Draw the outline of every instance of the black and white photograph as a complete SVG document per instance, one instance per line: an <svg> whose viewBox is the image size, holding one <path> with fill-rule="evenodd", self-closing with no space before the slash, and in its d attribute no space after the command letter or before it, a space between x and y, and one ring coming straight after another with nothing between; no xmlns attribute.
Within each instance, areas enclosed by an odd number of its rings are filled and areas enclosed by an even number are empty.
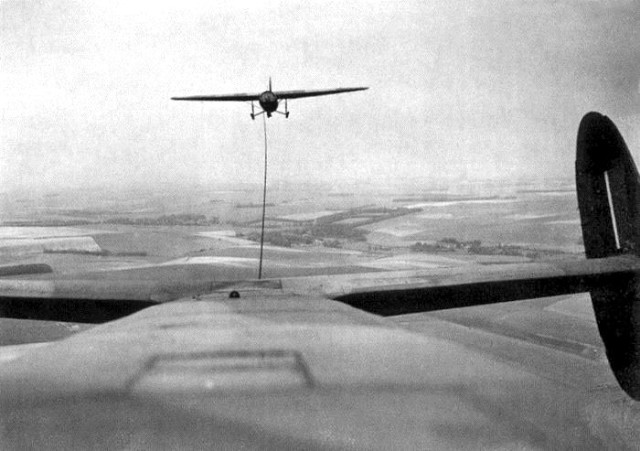
<svg viewBox="0 0 640 451"><path fill-rule="evenodd" d="M636 0L350 0L158 0L0 0L0 450L185 450L224 449L477 450L640 449L640 173L640 2Z"/></svg>

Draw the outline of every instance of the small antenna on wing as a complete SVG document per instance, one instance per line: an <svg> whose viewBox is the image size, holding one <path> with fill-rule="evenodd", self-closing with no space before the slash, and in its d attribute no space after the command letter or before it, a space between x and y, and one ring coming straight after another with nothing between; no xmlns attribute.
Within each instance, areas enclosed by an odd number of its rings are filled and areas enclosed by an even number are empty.
<svg viewBox="0 0 640 451"><path fill-rule="evenodd" d="M269 78L269 85L268 90L271 91L272 91L272 84L271 75Z"/></svg>

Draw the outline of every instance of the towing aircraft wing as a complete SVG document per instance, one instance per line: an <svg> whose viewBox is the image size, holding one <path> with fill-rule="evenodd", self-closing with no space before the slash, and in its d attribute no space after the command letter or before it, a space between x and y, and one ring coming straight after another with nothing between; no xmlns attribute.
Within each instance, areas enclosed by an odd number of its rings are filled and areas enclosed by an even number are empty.
<svg viewBox="0 0 640 451"><path fill-rule="evenodd" d="M167 449L237 448L250 449L378 449L423 447L430 449L474 449L488 439L492 448L531 447L546 448L591 447L604 444L587 421L575 422L574 413L590 411L581 394L584 385L569 387L467 348L465 343L433 333L415 334L379 317L323 297L287 293L285 289L239 288L240 298L229 298L229 288L195 298L164 303L53 343L9 350L0 356L0 443L4 449L44 448L67 449L121 448Z"/></svg>
<svg viewBox="0 0 640 451"><path fill-rule="evenodd" d="M18 450L25 447L71 449L126 447L197 449L205 446L272 449L293 448L315 449L338 448L378 449L422 447L440 449L474 449L479 439L496 447L602 447L609 442L592 418L593 402L611 405L608 392L586 396L592 379L609 381L598 368L569 355L553 356L546 369L563 361L584 378L580 383L563 373L555 378L522 362L518 365L472 350L475 339L492 340L496 347L504 347L498 336L488 337L434 320L422 335L407 331L391 321L325 297L302 292L315 289L310 279L286 279L223 285L204 295L163 303L49 344L14 347L0 354L0 445ZM397 309L403 293L418 290L427 295L433 283L410 281L405 289L369 278L346 290L353 295L375 292L381 301L388 293ZM629 260L596 261L590 270L580 269L580 276L589 279L613 273L625 277L637 265ZM631 424L614 424L616 443L633 443L635 431ZM555 269L538 267L528 280L568 277ZM523 357L534 366L542 352L533 347ZM512 273L514 286L520 288L525 272ZM472 280L458 273L458 282L448 284L452 289ZM481 277L487 284L498 274ZM337 285L324 285L331 292ZM228 296L235 290L240 297Z"/></svg>
<svg viewBox="0 0 640 451"><path fill-rule="evenodd" d="M384 316L423 312L590 291L603 286L622 286L628 283L640 269L640 259L622 255L597 259L462 267L419 270L374 272L356 274L285 277L257 280L218 282L208 279L184 281L108 280L95 280L77 275L75 279L37 280L0 278L0 301L5 317L61 321L103 322L105 315L89 321L90 306L98 306L103 313L112 308L114 318L155 305L212 292L237 292L278 289L285 293L340 301L364 311ZM122 278L133 269L117 271ZM102 277L109 277L110 273L106 270Z"/></svg>

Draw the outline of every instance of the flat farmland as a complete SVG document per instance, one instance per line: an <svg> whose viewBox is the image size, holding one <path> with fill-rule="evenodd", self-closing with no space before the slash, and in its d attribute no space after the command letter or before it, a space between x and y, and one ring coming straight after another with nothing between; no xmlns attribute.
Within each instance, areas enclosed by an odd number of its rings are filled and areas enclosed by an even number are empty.
<svg viewBox="0 0 640 451"><path fill-rule="evenodd" d="M480 240L484 244L497 245L501 244L522 245L543 249L557 249L567 252L578 253L582 251L580 227L575 194L570 192L558 193L528 193L514 198L481 201L435 202L411 205L421 207L421 212L396 218L361 227L370 232L367 239L371 243L389 246L408 246L416 242L433 242L449 237L463 241Z"/></svg>

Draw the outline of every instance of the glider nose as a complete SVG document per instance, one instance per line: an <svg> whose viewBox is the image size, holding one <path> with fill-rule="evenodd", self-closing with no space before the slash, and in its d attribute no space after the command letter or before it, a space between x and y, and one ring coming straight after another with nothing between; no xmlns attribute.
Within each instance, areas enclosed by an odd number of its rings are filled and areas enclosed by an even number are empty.
<svg viewBox="0 0 640 451"><path fill-rule="evenodd" d="M261 94L259 98L259 102L261 106L265 111L270 113L276 111L278 104L278 98L272 91L266 91Z"/></svg>

